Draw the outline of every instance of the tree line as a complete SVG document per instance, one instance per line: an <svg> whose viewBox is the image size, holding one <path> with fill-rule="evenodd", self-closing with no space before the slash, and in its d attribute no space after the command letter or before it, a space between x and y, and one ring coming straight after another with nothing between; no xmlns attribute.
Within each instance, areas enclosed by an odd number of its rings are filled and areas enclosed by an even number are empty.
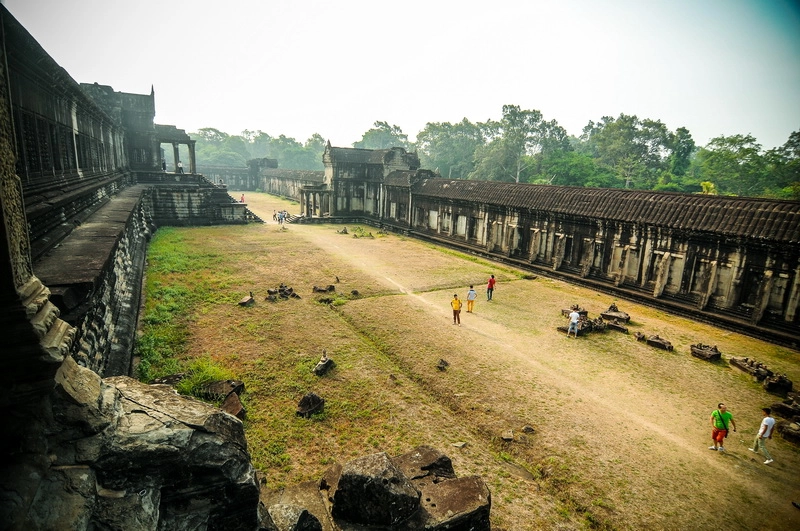
<svg viewBox="0 0 800 531"><path fill-rule="evenodd" d="M621 188L793 199L800 200L800 131L793 132L783 146L765 151L752 135L718 136L702 147L696 145L689 131L681 127L672 132L660 121L622 114L615 118L607 116L587 124L579 137L571 136L554 120L546 121L539 110L526 110L514 105L504 105L501 119L474 123L465 118L459 123L430 122L417 134L416 142L410 142L400 127L378 120L352 147L368 149L384 149L397 146L417 151L423 168L435 169L445 178L609 188ZM277 159L280 167L290 169L321 170L325 139L316 133L304 143L285 136L273 137L261 131L245 131L240 135L229 135L213 128L205 128L195 133L198 165L245 166L248 159L265 157Z"/></svg>

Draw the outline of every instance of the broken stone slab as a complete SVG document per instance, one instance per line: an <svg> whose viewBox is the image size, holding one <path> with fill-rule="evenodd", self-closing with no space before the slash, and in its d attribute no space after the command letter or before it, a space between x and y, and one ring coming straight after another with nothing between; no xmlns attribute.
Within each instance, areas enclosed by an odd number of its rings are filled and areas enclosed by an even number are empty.
<svg viewBox="0 0 800 531"><path fill-rule="evenodd" d="M269 519L264 519L261 523L262 527L269 531L324 531L318 518L302 507L288 504L276 504L271 506L267 510Z"/></svg>
<svg viewBox="0 0 800 531"><path fill-rule="evenodd" d="M313 414L320 413L324 410L324 400L313 392L309 392L300 399L296 414L309 419Z"/></svg>
<svg viewBox="0 0 800 531"><path fill-rule="evenodd" d="M343 466L333 494L332 514L334 518L357 524L377 526L394 526L407 519L420 508L420 493L394 464L386 453L381 452L352 460Z"/></svg>
<svg viewBox="0 0 800 531"><path fill-rule="evenodd" d="M452 443L452 447L453 446L460 449L460 448L464 448L467 444L466 442L460 441L461 442Z"/></svg>
<svg viewBox="0 0 800 531"><path fill-rule="evenodd" d="M509 429L502 432L501 437L504 441L514 441L513 430Z"/></svg>
<svg viewBox="0 0 800 531"><path fill-rule="evenodd" d="M403 474L404 476L413 481L422 478L430 477L439 478L455 478L456 476L451 460L448 456L437 450L429 446L419 446L410 452L393 458L392 461Z"/></svg>
<svg viewBox="0 0 800 531"><path fill-rule="evenodd" d="M232 391L224 400L220 407L221 410L242 420L246 419L246 410L242 404L238 394Z"/></svg>
<svg viewBox="0 0 800 531"><path fill-rule="evenodd" d="M800 446L800 424L787 421L779 421L776 426L778 433L787 441Z"/></svg>
<svg viewBox="0 0 800 531"><path fill-rule="evenodd" d="M458 530L487 531L491 530L490 521L491 497L490 491L480 476L467 476L469 477L451 479L426 486L422 492L420 516L412 520L424 522L424 526L416 527L408 527L408 529L445 530Z"/></svg>
<svg viewBox="0 0 800 531"><path fill-rule="evenodd" d="M233 393L240 395L244 392L245 386L243 382L238 380L217 380L206 383L198 388L198 396L210 400L221 400L226 398L229 394Z"/></svg>
<svg viewBox="0 0 800 531"><path fill-rule="evenodd" d="M444 359L440 359L437 363L436 368L441 371L445 371L450 364L445 360Z"/></svg>
<svg viewBox="0 0 800 531"><path fill-rule="evenodd" d="M525 425L522 429L523 432L528 434L532 434L535 433L535 429L531 426L529 425Z"/></svg>

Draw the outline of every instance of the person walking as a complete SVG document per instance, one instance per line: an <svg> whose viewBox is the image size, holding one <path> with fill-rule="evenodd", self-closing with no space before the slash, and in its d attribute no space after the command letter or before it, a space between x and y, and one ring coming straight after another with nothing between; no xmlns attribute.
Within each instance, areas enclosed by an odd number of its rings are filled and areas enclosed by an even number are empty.
<svg viewBox="0 0 800 531"><path fill-rule="evenodd" d="M763 464L768 465L774 461L766 447L765 443L765 439L771 439L773 430L774 430L775 420L770 415L772 409L767 407L762 409L763 417L760 427L753 444L753 448L749 448L752 452L756 453L760 450L766 458Z"/></svg>
<svg viewBox="0 0 800 531"><path fill-rule="evenodd" d="M492 300L494 288L495 288L496 281L495 280L495 276L492 274L489 279L487 285L487 300L490 301Z"/></svg>
<svg viewBox="0 0 800 531"><path fill-rule="evenodd" d="M462 306L462 301L459 299L457 294L454 294L453 299L451 302L451 306L453 310L453 325L460 325L460 314Z"/></svg>
<svg viewBox="0 0 800 531"><path fill-rule="evenodd" d="M580 314L575 307L573 308L569 315L569 324L566 336L568 339L570 332L574 332L574 337L577 338L578 334L578 326L580 318Z"/></svg>
<svg viewBox="0 0 800 531"><path fill-rule="evenodd" d="M475 290L473 285L471 285L467 295L467 313L473 313L475 301L477 297L477 294Z"/></svg>
<svg viewBox="0 0 800 531"><path fill-rule="evenodd" d="M723 443L728 434L729 426L733 426L733 431L736 432L736 427L732 413L728 411L724 403L718 403L718 409L713 411L710 418L710 422L712 427L712 437L713 445L708 449L723 452L725 451Z"/></svg>

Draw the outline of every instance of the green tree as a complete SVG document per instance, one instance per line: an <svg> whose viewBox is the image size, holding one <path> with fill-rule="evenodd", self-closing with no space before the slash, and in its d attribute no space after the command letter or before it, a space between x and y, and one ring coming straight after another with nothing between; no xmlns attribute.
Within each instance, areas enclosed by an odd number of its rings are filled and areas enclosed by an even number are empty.
<svg viewBox="0 0 800 531"><path fill-rule="evenodd" d="M390 125L386 122L376 121L373 127L364 133L361 140L354 143L352 147L363 149L388 149L394 147L409 148L408 138L397 125Z"/></svg>
<svg viewBox="0 0 800 531"><path fill-rule="evenodd" d="M800 143L800 131L794 131L783 146L768 151L765 155L768 174L768 183L766 187L768 195L785 199L800 199Z"/></svg>
<svg viewBox="0 0 800 531"><path fill-rule="evenodd" d="M489 142L477 148L475 154L475 169L469 178L476 179L521 182L525 182L537 160L537 155L558 149L568 148L568 138L566 132L555 120L549 122L543 121L541 112L537 110L523 110L517 105L503 105L501 121L483 124L484 130L488 132Z"/></svg>
<svg viewBox="0 0 800 531"><path fill-rule="evenodd" d="M667 157L672 149L672 136L662 122L648 119L640 120L635 116L620 114L619 118L603 117L599 123L590 122L584 129L582 139L589 144L589 150L597 159L599 163L612 170L625 184L626 189L631 187L650 189L656 185L659 177L667 167Z"/></svg>
<svg viewBox="0 0 800 531"><path fill-rule="evenodd" d="M455 125L448 122L438 123L427 123L424 129L418 133L416 144L422 166L426 168L437 169L445 178L456 179L462 179L475 169L473 163L476 149L485 143L484 133L480 124L474 124L465 118Z"/></svg>
<svg viewBox="0 0 800 531"><path fill-rule="evenodd" d="M764 191L768 173L765 158L761 153L761 147L751 135L733 135L716 137L710 141L708 145L698 151L697 158L703 180L713 183L720 194L744 196L760 196Z"/></svg>

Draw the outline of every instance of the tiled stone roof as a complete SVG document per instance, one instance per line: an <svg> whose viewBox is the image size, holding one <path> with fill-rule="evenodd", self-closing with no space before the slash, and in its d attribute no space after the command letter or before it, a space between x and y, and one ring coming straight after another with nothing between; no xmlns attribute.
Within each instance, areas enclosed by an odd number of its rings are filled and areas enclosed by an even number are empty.
<svg viewBox="0 0 800 531"><path fill-rule="evenodd" d="M415 195L483 203L489 205L529 210L535 210L623 222L649 224L686 231L714 232L728 236L800 243L800 202L763 199L616 189L603 189L461 180L426 179L414 184L412 188Z"/></svg>
<svg viewBox="0 0 800 531"><path fill-rule="evenodd" d="M324 180L324 171L302 170L296 170L277 168L265 168L261 170L261 175L268 178L272 177L307 182L317 182L322 183Z"/></svg>

